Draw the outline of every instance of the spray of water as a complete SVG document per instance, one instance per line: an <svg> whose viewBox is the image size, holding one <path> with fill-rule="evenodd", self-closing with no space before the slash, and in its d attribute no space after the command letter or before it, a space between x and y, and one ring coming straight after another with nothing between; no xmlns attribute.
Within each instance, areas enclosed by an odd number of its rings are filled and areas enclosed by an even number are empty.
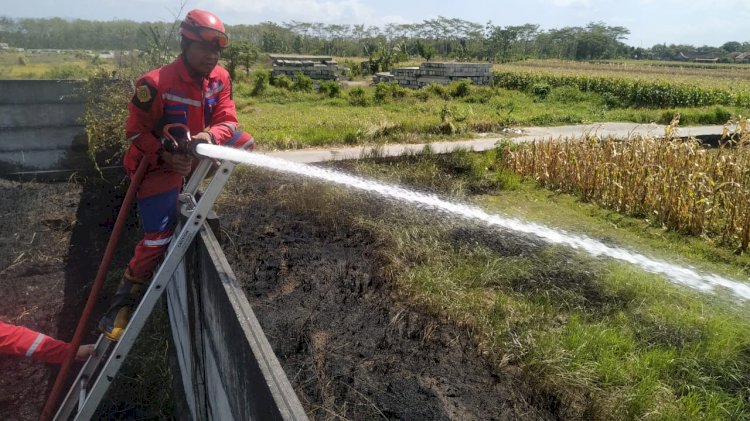
<svg viewBox="0 0 750 421"><path fill-rule="evenodd" d="M444 200L434 195L426 194L328 169L293 162L273 157L212 145L200 144L195 151L200 155L298 175L322 180L374 193L404 202L466 218L481 221L489 225L535 236L551 244L564 245L587 253L593 256L605 256L634 264L649 272L663 275L671 282L704 292L712 292L718 287L725 289L741 300L750 300L750 285L732 280L713 274L702 274L692 269L653 259L643 255L620 248L612 247L585 236L570 234L538 224L488 213L478 207Z"/></svg>

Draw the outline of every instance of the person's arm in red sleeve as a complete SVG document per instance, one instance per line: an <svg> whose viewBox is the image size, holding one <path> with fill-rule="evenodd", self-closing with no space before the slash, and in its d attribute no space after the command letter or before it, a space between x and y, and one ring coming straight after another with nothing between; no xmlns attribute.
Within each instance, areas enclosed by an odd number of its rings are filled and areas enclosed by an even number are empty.
<svg viewBox="0 0 750 421"><path fill-rule="evenodd" d="M139 150L145 154L154 154L161 148L161 144L159 140L152 132L161 118L163 110L162 99L158 93L155 83L147 78L143 78L137 81L135 93L129 105L129 114L126 126L126 136Z"/></svg>
<svg viewBox="0 0 750 421"><path fill-rule="evenodd" d="M58 364L62 363L70 349L71 345L27 328L0 322L0 352L8 355L29 357L38 361Z"/></svg>
<svg viewBox="0 0 750 421"><path fill-rule="evenodd" d="M230 78L226 78L223 82L225 86L218 94L218 98L211 119L210 125L207 129L215 143L221 145L230 139L234 134L238 125L238 121L234 102L231 94L232 90Z"/></svg>

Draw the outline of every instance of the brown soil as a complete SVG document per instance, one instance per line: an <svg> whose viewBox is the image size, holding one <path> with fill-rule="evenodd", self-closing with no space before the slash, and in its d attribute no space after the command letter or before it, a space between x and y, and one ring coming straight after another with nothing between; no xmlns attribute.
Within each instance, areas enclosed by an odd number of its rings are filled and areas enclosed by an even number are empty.
<svg viewBox="0 0 750 421"><path fill-rule="evenodd" d="M0 291L0 320L27 327L66 341L71 339L93 280L122 196L118 189L107 183L91 183L83 187L78 183L43 183L0 180ZM35 362L24 358L0 355L0 418L7 420L37 420L58 371L57 366ZM91 342L96 339L92 322L84 341ZM114 265L122 265L126 254L118 254ZM93 317L103 311L100 304ZM104 296L100 303L107 304Z"/></svg>
<svg viewBox="0 0 750 421"><path fill-rule="evenodd" d="M262 202L242 212L223 216L222 225L241 234L225 249L239 280L246 285L247 295L277 355L311 419L489 420L554 419L543 403L537 402L520 369L511 365L498 370L473 345L471 331L450 324L399 297L381 272L376 241L361 231L344 232L324 226L285 208ZM0 285L4 298L0 306L0 318L67 340L71 338L122 198L122 190L105 183L70 184L20 183L0 180ZM37 418L56 375L56 367L0 355L0 416L8 420L29 420ZM117 271L124 265L138 230L131 229L120 247L112 269ZM109 298L101 297L94 318L101 313ZM86 341L95 340L93 320ZM137 227L136 219L131 215L129 227ZM258 187L272 189L272 185Z"/></svg>

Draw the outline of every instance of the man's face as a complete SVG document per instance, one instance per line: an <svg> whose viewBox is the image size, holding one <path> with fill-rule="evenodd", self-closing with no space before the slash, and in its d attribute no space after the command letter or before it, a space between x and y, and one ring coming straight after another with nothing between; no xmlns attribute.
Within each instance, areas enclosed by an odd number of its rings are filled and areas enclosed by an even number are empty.
<svg viewBox="0 0 750 421"><path fill-rule="evenodd" d="M192 70L196 75L205 76L209 74L217 64L221 53L221 48L215 43L203 42L199 42L191 42L185 51L187 61Z"/></svg>

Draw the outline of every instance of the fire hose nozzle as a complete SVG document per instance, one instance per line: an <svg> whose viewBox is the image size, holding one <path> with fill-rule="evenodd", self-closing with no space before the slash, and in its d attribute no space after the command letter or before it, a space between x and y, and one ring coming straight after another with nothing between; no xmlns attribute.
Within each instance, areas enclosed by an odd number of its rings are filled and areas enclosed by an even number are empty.
<svg viewBox="0 0 750 421"><path fill-rule="evenodd" d="M201 158L203 156L199 154L197 152L197 146L200 144L205 144L209 143L204 140L192 140L192 139L188 142L187 147L187 152L188 154L197 158Z"/></svg>
<svg viewBox="0 0 750 421"><path fill-rule="evenodd" d="M190 134L189 128L185 125L180 123L174 123L163 126L163 136L161 139L162 148L166 151L172 153L177 153L189 155L196 157L201 157L196 151L197 145L201 143L207 143L203 140L193 140ZM179 129L175 131L181 131L185 134L178 139L170 129Z"/></svg>

